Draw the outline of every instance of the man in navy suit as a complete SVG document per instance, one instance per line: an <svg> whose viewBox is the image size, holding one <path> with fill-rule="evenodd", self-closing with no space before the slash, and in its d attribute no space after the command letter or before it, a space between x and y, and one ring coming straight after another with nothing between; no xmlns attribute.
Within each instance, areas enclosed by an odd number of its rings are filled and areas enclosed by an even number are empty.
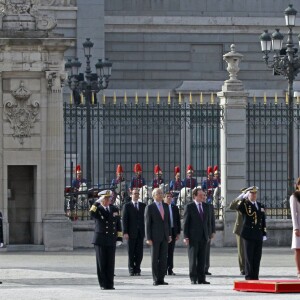
<svg viewBox="0 0 300 300"><path fill-rule="evenodd" d="M141 272L141 268L140 268L143 257L143 246L145 234L144 219L144 214L146 205L143 203L138 201L139 197L139 188L133 188L131 196L132 201L127 203L123 206L122 216L123 232L123 237L127 240L128 254L128 264L129 272L130 276L139 276Z"/></svg>
<svg viewBox="0 0 300 300"><path fill-rule="evenodd" d="M168 285L168 283L164 281L164 279L167 268L168 242L171 242L171 231L170 222L169 209L167 204L163 203L163 192L160 188L155 188L152 193L153 198L154 202L146 207L145 214L145 224L146 242L151 248L152 272L154 286L163 285Z"/></svg>
<svg viewBox="0 0 300 300"><path fill-rule="evenodd" d="M168 249L167 270L167 274L170 275L177 275L173 272L174 262L174 254L175 244L176 242L179 238L181 230L181 226L179 210L177 206L172 204L172 197L171 192L166 192L165 195L164 202L168 205L170 216L170 220L172 236L172 240L168 245Z"/></svg>
<svg viewBox="0 0 300 300"><path fill-rule="evenodd" d="M210 214L208 204L205 203L206 197L204 191L200 188L195 188L192 193L193 202L187 204L184 211L183 227L184 237L184 243L188 246L189 268L189 273L191 281L191 284L210 284L205 279L205 268L206 250L209 239Z"/></svg>

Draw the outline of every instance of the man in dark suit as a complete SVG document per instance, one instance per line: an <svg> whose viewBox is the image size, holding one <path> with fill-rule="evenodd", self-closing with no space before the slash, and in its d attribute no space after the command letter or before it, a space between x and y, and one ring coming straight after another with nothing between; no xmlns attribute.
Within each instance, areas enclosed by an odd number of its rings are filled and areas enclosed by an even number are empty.
<svg viewBox="0 0 300 300"><path fill-rule="evenodd" d="M262 253L263 240L267 240L266 233L266 228L265 211L264 207L261 203L256 201L257 197L257 192L258 188L256 186L252 186L245 190L245 194L244 199L239 202L237 208L243 215L243 224L242 228L241 235L244 241L245 259L245 280L259 280L259 270Z"/></svg>
<svg viewBox="0 0 300 300"><path fill-rule="evenodd" d="M179 210L177 206L172 204L172 196L170 192L167 192L165 195L164 202L168 205L170 216L171 231L172 235L171 234L172 241L168 244L168 248L167 269L167 274L170 275L177 275L173 272L174 262L174 250L176 241L179 239L180 234L181 230L181 226Z"/></svg>
<svg viewBox="0 0 300 300"><path fill-rule="evenodd" d="M184 239L184 243L188 246L189 268L189 273L191 281L191 284L210 284L205 279L205 268L206 250L207 244L209 240L209 236L210 216L208 204L205 203L206 197L204 191L201 190L201 188L195 188L192 193L193 202L187 204L184 211L183 227Z"/></svg>
<svg viewBox="0 0 300 300"><path fill-rule="evenodd" d="M130 276L139 276L141 273L141 268L140 268L143 257L143 246L145 233L144 220L144 214L146 205L143 203L138 201L139 197L139 188L133 188L131 196L132 201L127 203L123 206L122 218L123 230L123 237L127 240L128 252L128 264L129 272Z"/></svg>
<svg viewBox="0 0 300 300"><path fill-rule="evenodd" d="M114 280L115 258L116 245L121 244L122 239L122 235L120 217L117 207L109 204L112 193L108 190L99 193L100 198L93 204L90 210L91 217L95 220L95 230L93 240L92 242L94 245L96 253L97 269L98 281L101 289L106 290L114 289Z"/></svg>
<svg viewBox="0 0 300 300"><path fill-rule="evenodd" d="M163 285L168 285L168 283L164 281L165 274L167 267L168 243L171 242L171 232L169 210L168 205L162 202L163 198L163 192L160 188L155 188L152 193L154 201L153 203L146 207L145 214L145 224L146 242L151 248L152 272L154 286Z"/></svg>

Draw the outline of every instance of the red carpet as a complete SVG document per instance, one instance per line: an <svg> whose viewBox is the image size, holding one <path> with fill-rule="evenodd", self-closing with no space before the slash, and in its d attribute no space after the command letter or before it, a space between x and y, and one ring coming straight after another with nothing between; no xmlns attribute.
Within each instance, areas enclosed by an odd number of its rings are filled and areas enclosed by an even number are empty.
<svg viewBox="0 0 300 300"><path fill-rule="evenodd" d="M300 280L286 280L282 279L284 280L253 280L235 281L234 284L234 290L240 291L251 292L255 292L278 293L299 293L300 291Z"/></svg>

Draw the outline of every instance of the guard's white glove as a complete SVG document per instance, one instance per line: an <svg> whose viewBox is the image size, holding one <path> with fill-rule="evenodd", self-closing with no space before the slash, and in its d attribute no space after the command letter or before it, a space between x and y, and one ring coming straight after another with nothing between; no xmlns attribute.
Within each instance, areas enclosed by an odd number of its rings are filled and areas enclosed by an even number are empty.
<svg viewBox="0 0 300 300"><path fill-rule="evenodd" d="M245 194L244 193L244 192L240 194L237 198L237 199L242 200Z"/></svg>
<svg viewBox="0 0 300 300"><path fill-rule="evenodd" d="M267 240L267 236L263 236L263 241L266 241Z"/></svg>
<svg viewBox="0 0 300 300"><path fill-rule="evenodd" d="M116 247L118 247L122 245L122 241L117 241L116 243Z"/></svg>
<svg viewBox="0 0 300 300"><path fill-rule="evenodd" d="M1 248L5 245L3 243L0 243L0 248Z"/></svg>
<svg viewBox="0 0 300 300"><path fill-rule="evenodd" d="M248 192L244 194L243 198L246 199L247 199L250 193L249 190Z"/></svg>

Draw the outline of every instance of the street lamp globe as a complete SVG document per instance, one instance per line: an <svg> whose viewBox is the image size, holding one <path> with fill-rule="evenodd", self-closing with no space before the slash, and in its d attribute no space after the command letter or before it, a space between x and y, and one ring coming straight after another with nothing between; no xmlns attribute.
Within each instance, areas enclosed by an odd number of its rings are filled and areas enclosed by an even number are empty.
<svg viewBox="0 0 300 300"><path fill-rule="evenodd" d="M280 51L282 49L282 45L284 36L279 32L279 29L275 29L275 31L272 35L272 49L275 51Z"/></svg>
<svg viewBox="0 0 300 300"><path fill-rule="evenodd" d="M285 15L286 26L290 27L294 27L295 25L295 21L297 12L298 11L294 9L292 4L289 4L289 7L285 9L284 13Z"/></svg>
<svg viewBox="0 0 300 300"><path fill-rule="evenodd" d="M264 30L264 34L263 32L260 37L261 45L262 52L269 52L271 51L272 41L271 35L268 32L268 30Z"/></svg>
<svg viewBox="0 0 300 300"><path fill-rule="evenodd" d="M94 44L94 43L90 41L90 38L86 38L86 40L83 44L84 52L85 57L91 57L91 49L93 48Z"/></svg>
<svg viewBox="0 0 300 300"><path fill-rule="evenodd" d="M72 75L76 75L76 77L79 73L79 70L82 64L81 63L78 58L76 58L72 61L71 65L72 65L71 69L72 67Z"/></svg>

